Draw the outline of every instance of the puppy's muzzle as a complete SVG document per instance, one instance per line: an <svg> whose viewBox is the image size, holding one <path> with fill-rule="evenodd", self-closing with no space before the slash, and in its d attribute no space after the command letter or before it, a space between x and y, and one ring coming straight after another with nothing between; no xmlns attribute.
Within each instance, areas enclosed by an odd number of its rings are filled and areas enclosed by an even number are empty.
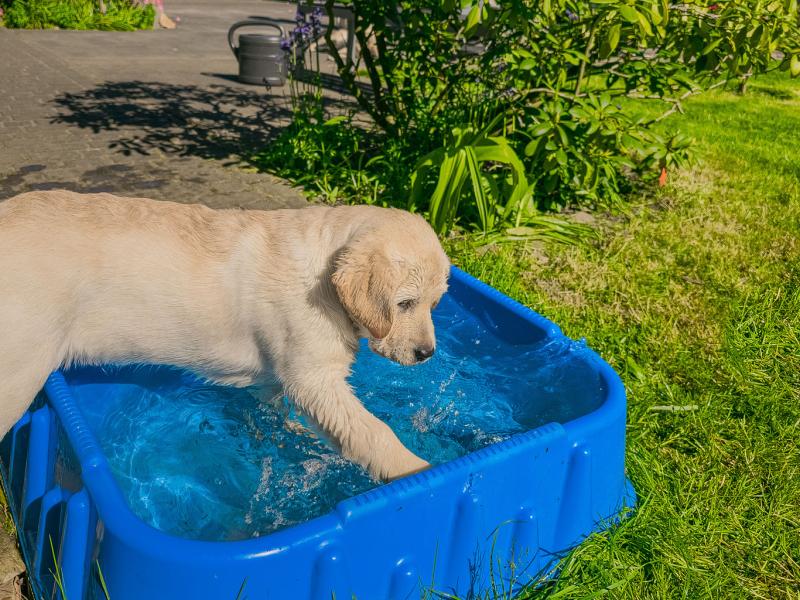
<svg viewBox="0 0 800 600"><path fill-rule="evenodd" d="M414 354L415 360L419 363L423 362L429 359L434 353L435 348L432 346L419 346L414 349Z"/></svg>

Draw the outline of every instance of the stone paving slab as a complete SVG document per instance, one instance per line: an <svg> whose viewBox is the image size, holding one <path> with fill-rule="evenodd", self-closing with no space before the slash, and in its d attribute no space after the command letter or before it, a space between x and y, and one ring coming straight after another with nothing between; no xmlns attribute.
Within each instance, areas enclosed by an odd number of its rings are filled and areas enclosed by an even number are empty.
<svg viewBox="0 0 800 600"><path fill-rule="evenodd" d="M168 15L181 18L177 29L136 32L25 31L0 29L0 200L28 190L64 188L85 192L108 191L120 194L205 203L213 207L270 208L305 205L303 195L277 178L241 168L243 155L268 143L291 116L287 90L240 84L235 79L238 66L227 44L227 29L233 22L254 15L271 16L290 25L295 9L292 3L257 0L166 0Z"/></svg>

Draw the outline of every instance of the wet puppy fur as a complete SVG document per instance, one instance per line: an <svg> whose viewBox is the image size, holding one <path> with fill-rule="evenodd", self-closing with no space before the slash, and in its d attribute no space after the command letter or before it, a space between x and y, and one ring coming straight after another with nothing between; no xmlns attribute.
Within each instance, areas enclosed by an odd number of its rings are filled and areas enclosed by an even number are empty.
<svg viewBox="0 0 800 600"><path fill-rule="evenodd" d="M389 480L424 469L429 465L404 447L389 427L366 410L346 381L361 337L367 337L372 351L406 366L427 360L436 350L431 312L447 288L449 262L434 232L422 218L401 210L364 206L321 207L270 211L213 210L203 206L57 190L26 193L0 203L0 435L5 434L22 415L52 370L74 364L146 363L180 365L213 382L244 387L277 377L294 404L326 435L345 457L364 466L374 478Z"/></svg>

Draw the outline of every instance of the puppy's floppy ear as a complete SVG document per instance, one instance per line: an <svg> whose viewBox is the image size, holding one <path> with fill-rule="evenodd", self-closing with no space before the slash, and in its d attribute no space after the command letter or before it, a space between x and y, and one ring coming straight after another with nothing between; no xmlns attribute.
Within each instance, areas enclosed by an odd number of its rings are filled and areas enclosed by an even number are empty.
<svg viewBox="0 0 800 600"><path fill-rule="evenodd" d="M397 285L394 269L389 259L381 249L367 243L363 240L357 240L344 248L336 262L332 280L340 301L350 315L355 321L369 330L372 336L379 339L387 336L392 326L393 310L393 299Z"/></svg>

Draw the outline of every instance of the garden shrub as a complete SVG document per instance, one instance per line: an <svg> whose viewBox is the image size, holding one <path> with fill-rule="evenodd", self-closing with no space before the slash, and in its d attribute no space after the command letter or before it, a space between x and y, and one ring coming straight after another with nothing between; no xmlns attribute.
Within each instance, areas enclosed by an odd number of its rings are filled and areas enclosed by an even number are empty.
<svg viewBox="0 0 800 600"><path fill-rule="evenodd" d="M301 178L318 177L345 199L363 201L363 188L346 183L361 176L372 182L370 202L378 195L386 202L425 212L440 233L456 225L489 233L512 229L518 232L527 225L548 226L540 212L569 206L606 207L616 205L631 182L652 180L686 159L691 141L679 132L663 133L655 124L681 109L685 98L730 83L742 89L748 78L778 67L800 75L800 29L797 0L746 0L670 3L665 0L461 0L352 0L357 41L366 50L350 61L332 51L341 81L373 123L371 131L344 117L332 123L319 113L309 118L308 103L296 105L304 115L296 120L290 135L259 156L262 166L275 169L275 148L284 149L282 174L291 176L293 160L307 151L295 144L301 139L317 145L317 159L303 162ZM634 115L625 106L633 101L660 107L648 120ZM333 49L331 26L324 37ZM334 0L326 1L326 10L332 15Z"/></svg>
<svg viewBox="0 0 800 600"><path fill-rule="evenodd" d="M143 6L131 0L105 0L102 4L97 0L0 0L0 6L3 10L4 26L11 28L34 29L56 28L76 30L113 30L130 31L152 28L154 21L154 8L149 5Z"/></svg>

